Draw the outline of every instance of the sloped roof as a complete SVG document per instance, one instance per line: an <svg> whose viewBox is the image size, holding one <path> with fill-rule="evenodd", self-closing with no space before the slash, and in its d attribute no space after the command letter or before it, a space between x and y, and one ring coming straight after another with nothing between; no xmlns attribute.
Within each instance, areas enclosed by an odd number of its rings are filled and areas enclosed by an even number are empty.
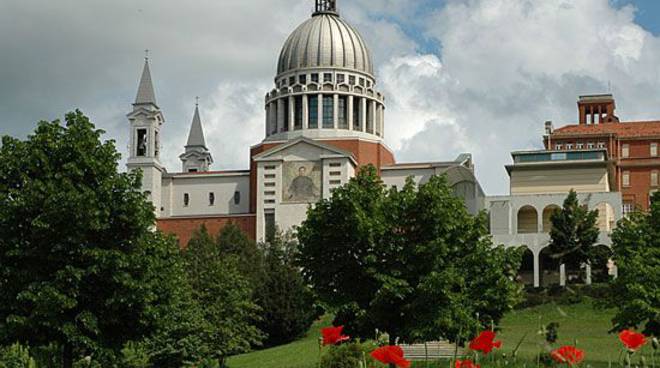
<svg viewBox="0 0 660 368"><path fill-rule="evenodd" d="M554 130L552 136L571 135L602 135L613 134L623 138L632 138L650 136L660 136L660 121L639 121L637 122L607 123L591 125L587 125L583 124L579 125L568 125Z"/></svg>
<svg viewBox="0 0 660 368"><path fill-rule="evenodd" d="M148 60L145 60L143 71L139 85L138 90L136 97L135 104L151 104L156 105L156 101Z"/></svg>
<svg viewBox="0 0 660 368"><path fill-rule="evenodd" d="M195 107L194 115L191 126L186 146L189 147L197 146L206 148L205 138L204 135L200 117L198 106Z"/></svg>

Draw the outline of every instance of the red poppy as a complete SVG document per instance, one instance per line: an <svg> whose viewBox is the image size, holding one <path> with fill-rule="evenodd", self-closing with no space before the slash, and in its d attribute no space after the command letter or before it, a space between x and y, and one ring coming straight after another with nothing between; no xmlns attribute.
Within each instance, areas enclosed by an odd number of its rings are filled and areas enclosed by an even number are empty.
<svg viewBox="0 0 660 368"><path fill-rule="evenodd" d="M411 362L405 359L403 350L398 346L383 346L373 351L370 355L375 359L385 364L394 364L401 368L408 368L411 366Z"/></svg>
<svg viewBox="0 0 660 368"><path fill-rule="evenodd" d="M619 335L620 340L629 350L635 351L646 343L646 339L645 335L629 330L623 330Z"/></svg>
<svg viewBox="0 0 660 368"><path fill-rule="evenodd" d="M470 360L466 360L462 361L461 360L457 360L455 363L455 368L480 368L480 365L474 363Z"/></svg>
<svg viewBox="0 0 660 368"><path fill-rule="evenodd" d="M499 348L503 345L501 341L494 341L496 334L492 331L482 331L480 335L473 339L469 344L469 348L475 351L481 351L485 356L489 353L495 348Z"/></svg>
<svg viewBox="0 0 660 368"><path fill-rule="evenodd" d="M341 342L349 340L351 337L343 335L342 336L343 326L339 326L337 327L333 327L323 328L321 331L323 339L323 345L334 345Z"/></svg>
<svg viewBox="0 0 660 368"><path fill-rule="evenodd" d="M580 363L584 358L584 351L578 349L573 346L564 346L551 352L551 357L558 363L566 363L569 365Z"/></svg>

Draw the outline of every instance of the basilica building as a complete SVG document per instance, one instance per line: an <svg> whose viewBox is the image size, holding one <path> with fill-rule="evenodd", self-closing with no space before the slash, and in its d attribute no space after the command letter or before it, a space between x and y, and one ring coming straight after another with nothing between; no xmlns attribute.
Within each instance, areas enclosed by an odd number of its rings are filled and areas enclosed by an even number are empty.
<svg viewBox="0 0 660 368"><path fill-rule="evenodd" d="M156 101L148 60L146 60L132 112L128 114L131 132L128 170L142 169L143 173L143 189L153 203L159 230L176 235L182 247L186 245L192 233L203 224L213 234L229 223L234 223L255 240L265 240L270 229L292 230L305 219L308 207L323 198L330 198L333 189L348 182L362 166L370 164L375 166L386 185L402 187L407 177L413 177L417 183L423 183L433 175L446 174L457 195L463 198L469 211L474 214L485 207L484 192L474 175L474 165L470 154L459 154L456 160L448 162L397 163L393 153L384 142L386 128L385 97L377 88L373 58L363 37L339 15L336 0L316 0L315 9L311 17L300 25L285 41L278 59L273 89L265 94L264 139L250 148L250 168L238 171L214 171L212 155L206 144L199 108L195 108L187 142L180 157L180 170L170 171L160 162L160 139L166 131L164 115Z"/></svg>

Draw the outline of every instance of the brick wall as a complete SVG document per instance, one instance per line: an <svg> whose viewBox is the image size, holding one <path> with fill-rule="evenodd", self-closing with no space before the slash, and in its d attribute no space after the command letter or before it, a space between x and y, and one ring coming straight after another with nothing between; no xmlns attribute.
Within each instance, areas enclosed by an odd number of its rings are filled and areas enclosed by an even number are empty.
<svg viewBox="0 0 660 368"><path fill-rule="evenodd" d="M203 225L205 225L210 234L215 237L226 226L230 223L237 225L249 238L254 240L256 237L256 219L255 215L251 214L250 215L230 216L177 218L157 219L157 228L164 233L175 235L179 241L180 246L185 249L193 233Z"/></svg>

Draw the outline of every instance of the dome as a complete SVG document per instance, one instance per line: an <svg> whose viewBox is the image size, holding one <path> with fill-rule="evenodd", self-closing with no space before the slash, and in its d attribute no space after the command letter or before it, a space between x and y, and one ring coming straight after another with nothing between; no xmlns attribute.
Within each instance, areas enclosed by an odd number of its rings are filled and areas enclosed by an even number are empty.
<svg viewBox="0 0 660 368"><path fill-rule="evenodd" d="M336 68L352 70L373 76L373 64L371 54L361 36L354 28L344 21L334 12L317 12L308 20L299 26L289 37L285 43L280 54L278 65L278 75L299 69L312 68Z"/></svg>

